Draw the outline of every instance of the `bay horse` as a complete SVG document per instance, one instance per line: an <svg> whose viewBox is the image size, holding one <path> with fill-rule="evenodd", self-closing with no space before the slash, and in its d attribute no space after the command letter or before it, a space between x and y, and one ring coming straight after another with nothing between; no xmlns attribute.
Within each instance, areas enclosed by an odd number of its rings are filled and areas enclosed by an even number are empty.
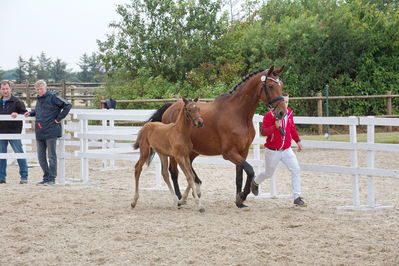
<svg viewBox="0 0 399 266"><path fill-rule="evenodd" d="M192 170L191 163L189 156L193 147L191 140L191 132L193 127L198 128L203 127L204 122L199 113L200 109L197 104L198 98L193 100L183 98L176 119L174 123L165 124L160 122L149 122L145 124L139 132L137 140L134 145L134 149L140 148L140 156L135 166L135 194L131 205L132 209L136 206L139 195L139 180L142 169L145 162L149 165L154 155L154 151L158 153L162 166L162 176L169 189L175 204L180 207L182 201L187 199L190 188L192 189L196 204L200 212L205 211L201 204L195 188L195 176ZM170 183L168 171L168 157L174 158L174 160L180 167L186 176L188 184L187 188L181 201L179 201Z"/></svg>
<svg viewBox="0 0 399 266"><path fill-rule="evenodd" d="M248 206L243 204L250 192L250 185L254 175L253 167L246 160L250 146L255 135L254 125L252 119L260 101L266 102L272 108L277 119L282 119L287 111L282 94L283 83L278 76L284 71L284 66L279 69L275 69L272 65L269 69L261 70L251 73L240 82L234 88L230 93L220 95L211 103L200 103L198 104L201 109L201 115L208 125L203 128L196 128L191 131L191 140L193 144L193 150L190 154L191 163L199 155L223 155L223 158L230 161L236 165L236 206L240 208ZM161 121L164 123L172 123L177 119L182 103L178 102L175 103L167 103L155 112L148 121ZM179 199L182 198L177 180L178 176L178 169L174 158L170 158L170 163L169 170L174 184L175 192ZM242 192L243 170L247 173L247 178L244 189ZM193 168L198 190L201 182ZM200 190L196 193L200 196Z"/></svg>

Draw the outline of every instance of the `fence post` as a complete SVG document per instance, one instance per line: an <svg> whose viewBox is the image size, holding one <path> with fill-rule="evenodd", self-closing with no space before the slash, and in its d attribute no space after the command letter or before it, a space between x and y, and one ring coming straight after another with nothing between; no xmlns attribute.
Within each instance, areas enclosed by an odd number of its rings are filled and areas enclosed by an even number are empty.
<svg viewBox="0 0 399 266"><path fill-rule="evenodd" d="M86 156L86 154L88 150L88 140L86 136L83 136L80 140L80 146L81 144L80 150L84 155L81 159L81 179L85 185L89 182L89 168L88 159ZM86 119L81 119L80 122L80 132L84 135L88 134L88 120Z"/></svg>
<svg viewBox="0 0 399 266"><path fill-rule="evenodd" d="M319 92L317 93L317 97L320 97L320 99L317 99L317 113L318 117L322 117L323 116L322 113L322 101L321 96L322 98L322 94L323 93ZM321 135L323 134L323 125L319 124L318 127L318 134Z"/></svg>
<svg viewBox="0 0 399 266"><path fill-rule="evenodd" d="M57 147L59 156L58 157L58 167L59 183L63 185L65 185L65 154L66 152L65 147L65 143L64 139L65 135L64 125L65 125L65 119L61 120L62 136L59 140L58 145Z"/></svg>
<svg viewBox="0 0 399 266"><path fill-rule="evenodd" d="M352 203L355 208L360 206L360 202L359 183L359 175L357 174L353 174L352 177ZM357 125L351 125L349 126L350 132L350 142L353 143L357 143ZM357 148L355 148L355 149L351 151L351 167L354 169L358 167L358 157ZM351 119L354 116L350 116Z"/></svg>
<svg viewBox="0 0 399 266"><path fill-rule="evenodd" d="M66 87L65 80L61 80L62 94L62 96L65 100L66 98Z"/></svg>
<svg viewBox="0 0 399 266"><path fill-rule="evenodd" d="M25 90L26 96L26 100L28 108L29 107L31 107L31 97L29 85L29 81L27 79L26 84Z"/></svg>
<svg viewBox="0 0 399 266"><path fill-rule="evenodd" d="M387 111L386 109L387 115L392 115L392 97L388 97L386 101L387 107ZM392 91L387 91L386 95L390 96L392 95ZM388 132L392 132L392 126L388 126Z"/></svg>
<svg viewBox="0 0 399 266"><path fill-rule="evenodd" d="M75 87L73 84L70 89L71 89L71 102L74 107L75 105L75 98L74 100L75 92Z"/></svg>
<svg viewBox="0 0 399 266"><path fill-rule="evenodd" d="M104 100L104 96L100 96L99 99L99 109L104 109L105 107L105 105L102 101Z"/></svg>
<svg viewBox="0 0 399 266"><path fill-rule="evenodd" d="M375 195L374 180L373 176L367 176L367 191L368 207L375 207ZM373 125L367 125L367 143L369 144L373 144L374 142L375 137L374 132L375 134L375 126ZM373 169L374 167L374 163L375 159L374 152L373 150L368 150L367 153L367 167ZM368 118L375 118L372 116L368 116Z"/></svg>

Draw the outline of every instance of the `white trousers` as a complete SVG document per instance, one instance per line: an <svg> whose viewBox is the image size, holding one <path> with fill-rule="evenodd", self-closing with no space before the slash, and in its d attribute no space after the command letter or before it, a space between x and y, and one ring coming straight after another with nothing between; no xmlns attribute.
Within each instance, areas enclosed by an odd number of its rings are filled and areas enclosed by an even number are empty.
<svg viewBox="0 0 399 266"><path fill-rule="evenodd" d="M291 147L287 149L280 151L276 151L265 148L265 166L266 170L258 174L254 180L258 185L266 179L271 179L275 171L280 160L283 162L291 173L292 192L293 192L295 198L299 197L301 193L301 182L300 169L298 161L296 156Z"/></svg>

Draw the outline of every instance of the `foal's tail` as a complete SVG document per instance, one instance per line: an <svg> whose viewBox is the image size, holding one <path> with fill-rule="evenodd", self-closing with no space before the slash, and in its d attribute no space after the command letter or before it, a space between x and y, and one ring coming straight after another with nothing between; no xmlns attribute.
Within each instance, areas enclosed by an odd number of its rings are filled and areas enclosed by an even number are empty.
<svg viewBox="0 0 399 266"><path fill-rule="evenodd" d="M152 116L145 122L160 122L162 121L162 117L164 113L173 103L167 103L165 104L152 114Z"/></svg>
<svg viewBox="0 0 399 266"><path fill-rule="evenodd" d="M134 143L133 147L135 150L139 148L140 148L140 143L145 140L143 139L146 138L145 133L145 127L144 127L139 131L138 136L135 143ZM155 154L154 150L150 147L149 148L149 155L147 159L147 165L149 166L151 162L152 161Z"/></svg>
<svg viewBox="0 0 399 266"><path fill-rule="evenodd" d="M153 149L151 147L150 149L150 153L147 159L147 166L149 166L153 159L155 155L155 153Z"/></svg>

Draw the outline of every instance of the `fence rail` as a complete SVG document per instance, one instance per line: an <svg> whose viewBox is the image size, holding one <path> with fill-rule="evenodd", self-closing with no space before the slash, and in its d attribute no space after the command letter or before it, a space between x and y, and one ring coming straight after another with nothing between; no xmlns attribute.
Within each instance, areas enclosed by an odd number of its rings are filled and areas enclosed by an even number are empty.
<svg viewBox="0 0 399 266"><path fill-rule="evenodd" d="M308 147L324 149L337 149L348 150L351 154L351 166L346 166L311 164L300 164L301 170L332 173L347 174L352 176L352 205L342 207L357 209L372 209L390 207L376 205L375 197L374 176L384 177L399 178L399 169L380 169L374 167L374 151L380 151L399 152L399 144L374 144L374 132L375 126L399 126L399 118L351 117L295 117L295 124L312 124L316 123L329 124L339 124L349 127L349 142L341 142L304 140L303 144ZM71 113L75 121L71 121L68 115L67 124L63 126L64 134L59 143L59 170L61 183L65 182L65 160L72 157L81 159L81 180L85 183L89 183L89 159L112 160L136 160L138 156L137 151L133 151L131 143L137 136L138 127L117 126L114 121L123 120L145 121L154 110L89 110L91 111L72 109ZM260 157L261 152L260 145L264 140L259 131L259 124L262 120L262 115L255 115L253 119L256 134L252 144L253 155L247 161L259 170L264 166L264 161ZM360 205L360 197L359 178L360 174L367 176L367 205ZM200 156L194 163L201 164L232 164L220 157ZM0 153L0 159L31 158L36 158L36 154L28 153L22 154ZM367 143L357 143L357 127L361 125L367 126ZM34 139L34 134L0 134L0 139ZM367 167L361 167L358 162L358 152L367 151L368 158ZM156 166L156 189L161 187L160 167L159 160L155 160ZM277 197L276 180L274 176L270 181L270 197ZM80 146L80 150L71 155L65 152L65 147L70 145ZM35 118L25 118L21 115L14 119L7 115L0 115L0 120L32 120ZM89 125L88 120L102 121L102 126L95 126ZM73 132L78 141L70 141L70 136L65 131ZM115 140L124 140L119 143Z"/></svg>

